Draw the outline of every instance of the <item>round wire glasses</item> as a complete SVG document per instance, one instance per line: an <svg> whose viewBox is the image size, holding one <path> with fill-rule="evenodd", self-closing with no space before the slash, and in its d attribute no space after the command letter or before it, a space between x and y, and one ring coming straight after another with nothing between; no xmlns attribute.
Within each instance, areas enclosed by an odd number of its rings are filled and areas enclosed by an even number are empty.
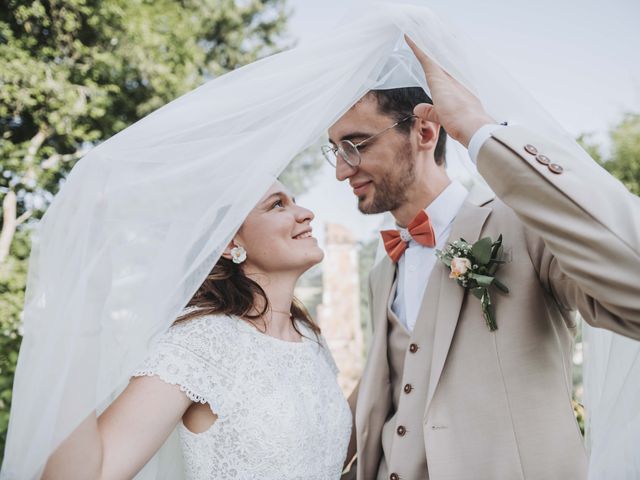
<svg viewBox="0 0 640 480"><path fill-rule="evenodd" d="M413 118L418 118L414 115L410 115L405 117L379 132L355 144L349 140L341 140L336 146L332 145L322 145L321 150L325 158L330 165L335 168L337 165L338 156L340 156L347 164L353 168L358 167L361 163L362 160L359 148L374 138L379 136L406 121Z"/></svg>

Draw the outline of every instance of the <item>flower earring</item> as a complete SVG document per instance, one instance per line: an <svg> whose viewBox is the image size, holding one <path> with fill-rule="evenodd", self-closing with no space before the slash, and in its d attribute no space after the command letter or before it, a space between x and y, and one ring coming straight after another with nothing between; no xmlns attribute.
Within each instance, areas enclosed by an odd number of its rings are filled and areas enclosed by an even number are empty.
<svg viewBox="0 0 640 480"><path fill-rule="evenodd" d="M247 256L246 251L242 246L237 246L233 248L232 248L230 252L231 254L233 263L237 264L241 264L245 261Z"/></svg>

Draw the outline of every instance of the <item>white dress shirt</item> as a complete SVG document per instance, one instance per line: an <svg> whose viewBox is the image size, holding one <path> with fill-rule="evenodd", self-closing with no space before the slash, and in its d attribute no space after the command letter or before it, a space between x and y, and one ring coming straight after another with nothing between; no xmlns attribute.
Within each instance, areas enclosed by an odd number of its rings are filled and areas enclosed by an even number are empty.
<svg viewBox="0 0 640 480"><path fill-rule="evenodd" d="M436 249L443 249L450 233L452 224L468 193L466 189L458 181L452 181L425 210L430 219L436 238L436 244L433 248L423 246L413 240L409 241L408 246L397 265L397 274L398 282L392 306L392 310L408 331L413 331L428 279L437 261L435 253Z"/></svg>

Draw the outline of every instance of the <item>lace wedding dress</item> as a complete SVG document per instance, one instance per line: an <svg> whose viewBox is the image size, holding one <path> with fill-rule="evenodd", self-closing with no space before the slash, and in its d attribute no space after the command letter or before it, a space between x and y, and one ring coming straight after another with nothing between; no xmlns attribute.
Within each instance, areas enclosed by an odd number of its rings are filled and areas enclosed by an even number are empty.
<svg viewBox="0 0 640 480"><path fill-rule="evenodd" d="M305 337L301 342L283 341L264 334L243 320L226 316L205 316L174 325L163 335L133 376L156 375L167 383L178 385L193 402L207 403L219 419L204 433L193 433L180 423L178 427L184 457L185 475L187 479L286 479L324 480L340 478L351 431L351 412L336 380L337 368L322 337L319 343L312 331L299 323L299 329Z"/></svg>

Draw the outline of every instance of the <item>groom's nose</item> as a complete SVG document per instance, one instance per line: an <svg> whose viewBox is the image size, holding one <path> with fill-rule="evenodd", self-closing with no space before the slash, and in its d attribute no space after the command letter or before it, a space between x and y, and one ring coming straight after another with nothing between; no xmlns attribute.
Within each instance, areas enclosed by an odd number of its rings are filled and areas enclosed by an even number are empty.
<svg viewBox="0 0 640 480"><path fill-rule="evenodd" d="M348 164L344 160L341 155L338 155L336 159L336 179L340 181L344 181L354 175L357 171L359 167L353 167Z"/></svg>

